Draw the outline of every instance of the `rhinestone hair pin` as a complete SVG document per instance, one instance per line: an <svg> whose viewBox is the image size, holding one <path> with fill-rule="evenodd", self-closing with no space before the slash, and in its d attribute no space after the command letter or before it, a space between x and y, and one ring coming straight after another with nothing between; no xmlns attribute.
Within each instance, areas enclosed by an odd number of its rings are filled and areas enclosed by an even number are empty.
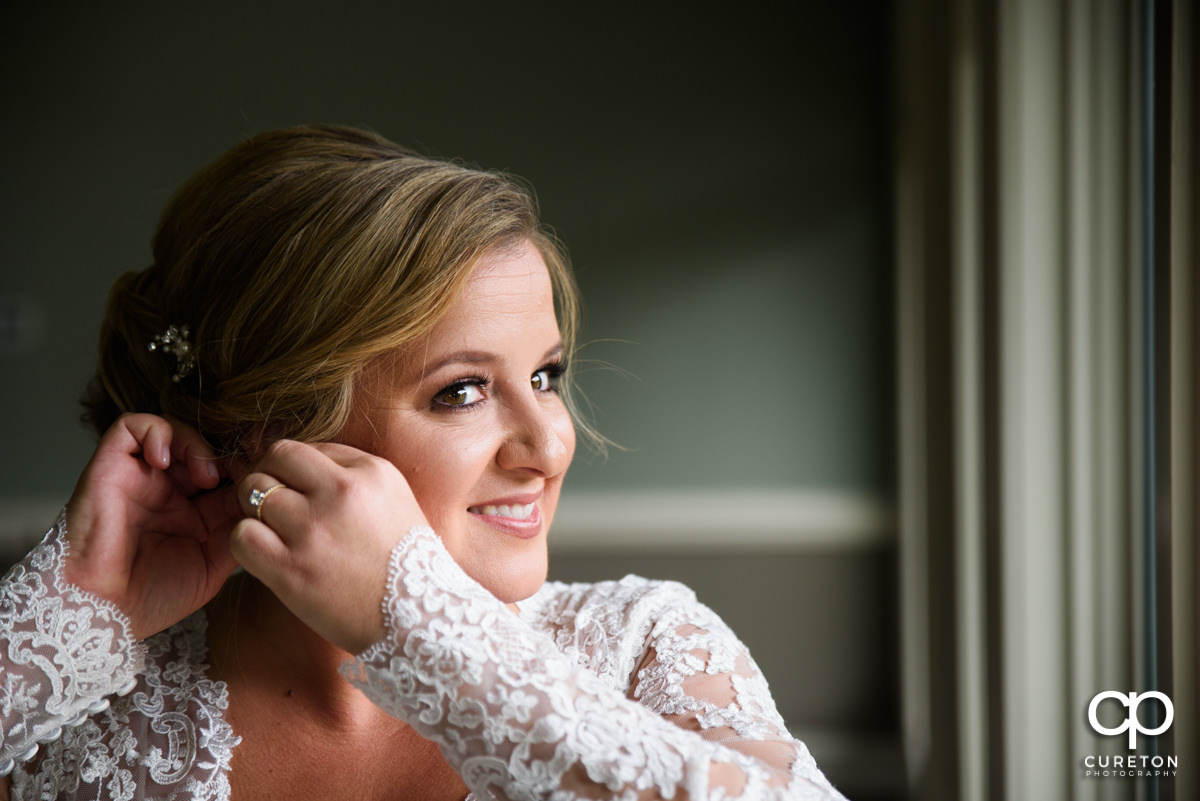
<svg viewBox="0 0 1200 801"><path fill-rule="evenodd" d="M176 358L176 370L171 380L176 383L180 382L183 378L191 374L195 366L195 358L190 340L190 328L186 326L180 326L170 325L164 333L155 335L148 346L148 351L162 351Z"/></svg>

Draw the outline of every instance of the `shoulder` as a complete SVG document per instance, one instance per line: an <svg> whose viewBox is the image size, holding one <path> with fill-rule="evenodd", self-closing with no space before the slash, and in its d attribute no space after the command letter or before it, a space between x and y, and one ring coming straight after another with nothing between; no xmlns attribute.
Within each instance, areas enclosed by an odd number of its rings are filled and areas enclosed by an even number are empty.
<svg viewBox="0 0 1200 801"><path fill-rule="evenodd" d="M629 574L620 580L594 583L575 583L547 582L535 596L520 604L522 621L552 637L559 649L618 689L626 691L631 683L634 670L662 630L688 624L707 628L715 622L723 627L714 613L698 601L690 588L678 582L653 580Z"/></svg>

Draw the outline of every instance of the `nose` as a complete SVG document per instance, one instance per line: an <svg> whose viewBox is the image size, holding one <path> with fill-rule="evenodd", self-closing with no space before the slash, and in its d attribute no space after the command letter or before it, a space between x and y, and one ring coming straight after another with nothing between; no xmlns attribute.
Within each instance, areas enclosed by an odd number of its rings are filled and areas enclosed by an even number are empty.
<svg viewBox="0 0 1200 801"><path fill-rule="evenodd" d="M572 459L575 445L575 434L570 415L560 401L549 402L527 399L511 411L505 435L496 456L498 465L504 470L527 472L546 478L556 476L566 471Z"/></svg>

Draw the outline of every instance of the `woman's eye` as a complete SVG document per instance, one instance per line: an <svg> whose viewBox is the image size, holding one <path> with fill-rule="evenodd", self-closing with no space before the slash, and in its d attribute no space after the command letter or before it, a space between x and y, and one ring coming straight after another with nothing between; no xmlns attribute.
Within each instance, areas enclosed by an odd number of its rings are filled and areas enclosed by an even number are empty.
<svg viewBox="0 0 1200 801"><path fill-rule="evenodd" d="M544 368L532 374L531 381L532 388L536 391L546 391L555 389L557 385L557 380L559 376L558 372L549 368Z"/></svg>
<svg viewBox="0 0 1200 801"><path fill-rule="evenodd" d="M455 384L439 394L435 401L441 405L452 407L462 407L469 406L483 399L483 392L477 384Z"/></svg>

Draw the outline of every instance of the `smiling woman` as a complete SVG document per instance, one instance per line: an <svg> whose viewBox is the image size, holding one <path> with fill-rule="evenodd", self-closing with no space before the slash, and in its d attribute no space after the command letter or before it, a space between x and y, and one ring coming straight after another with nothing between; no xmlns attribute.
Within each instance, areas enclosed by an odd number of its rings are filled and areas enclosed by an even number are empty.
<svg viewBox="0 0 1200 801"><path fill-rule="evenodd" d="M0 798L289 798L452 799L840 798L780 719L759 669L733 633L683 586L633 577L597 584L546 584L547 538L577 437L567 394L577 303L565 259L539 226L532 198L507 178L420 157L371 134L338 127L306 127L261 135L238 146L187 182L166 208L154 242L155 265L117 281L101 336L100 367L84 404L102 439L65 509L40 545L0 583L0 776Z"/></svg>
<svg viewBox="0 0 1200 801"><path fill-rule="evenodd" d="M405 475L428 520L458 564L497 598L512 603L531 596L546 580L546 539L575 445L574 427L557 390L565 366L564 347L555 314L552 286L544 260L536 249L523 244L485 254L460 296L426 336L368 372L366 390L359 393L341 441L386 458Z"/></svg>

